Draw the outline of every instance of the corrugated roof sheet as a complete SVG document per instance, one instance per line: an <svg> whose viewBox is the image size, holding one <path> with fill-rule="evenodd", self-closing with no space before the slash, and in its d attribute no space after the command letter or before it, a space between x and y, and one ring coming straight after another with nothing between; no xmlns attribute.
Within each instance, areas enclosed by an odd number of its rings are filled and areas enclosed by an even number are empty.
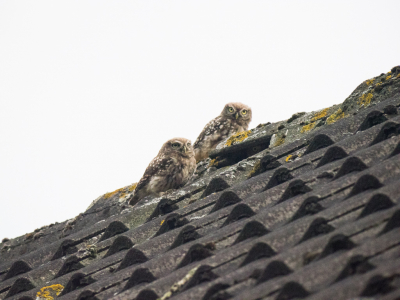
<svg viewBox="0 0 400 300"><path fill-rule="evenodd" d="M400 67L394 67L392 71L362 83L342 104L318 112L294 114L290 119L272 124L263 124L236 139L221 143L206 161L200 162L195 177L184 187L160 198L146 197L133 208L126 204L133 188L127 187L98 198L87 210L72 220L44 227L34 232L1 244L0 269L0 299L51 299L152 299L347 299L364 297L374 299L400 299L400 106Z"/></svg>

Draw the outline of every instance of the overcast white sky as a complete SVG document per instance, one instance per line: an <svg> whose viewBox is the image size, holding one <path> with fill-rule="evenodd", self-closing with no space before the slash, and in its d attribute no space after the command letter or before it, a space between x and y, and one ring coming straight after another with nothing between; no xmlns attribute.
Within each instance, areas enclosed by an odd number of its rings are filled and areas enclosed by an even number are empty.
<svg viewBox="0 0 400 300"><path fill-rule="evenodd" d="M208 121L218 115L227 102L241 101L253 109L252 128L259 124L287 119L295 112L316 110L342 102L362 81L388 71L400 62L400 44L398 20L400 1L122 1L37 1L0 1L0 238L19 236L47 224L72 218L84 211L95 198L102 194L138 181L147 165L165 141L176 136L190 138L193 142Z"/></svg>

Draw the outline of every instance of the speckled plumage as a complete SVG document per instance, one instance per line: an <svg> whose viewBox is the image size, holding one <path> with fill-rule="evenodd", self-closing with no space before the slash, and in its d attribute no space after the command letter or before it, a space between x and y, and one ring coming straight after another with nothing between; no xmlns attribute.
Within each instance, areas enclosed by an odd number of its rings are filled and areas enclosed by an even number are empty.
<svg viewBox="0 0 400 300"><path fill-rule="evenodd" d="M227 103L220 115L209 122L204 128L194 143L194 149L196 161L202 160L208 157L209 153L224 139L236 133L247 130L252 117L252 113L251 108L244 104L236 102L236 103Z"/></svg>
<svg viewBox="0 0 400 300"><path fill-rule="evenodd" d="M151 161L137 185L134 194L129 203L133 206L144 197L150 195L160 196L161 195L168 190L180 188L185 185L196 170L196 160L195 162L193 147L190 140L183 138L175 138L164 143L157 156Z"/></svg>

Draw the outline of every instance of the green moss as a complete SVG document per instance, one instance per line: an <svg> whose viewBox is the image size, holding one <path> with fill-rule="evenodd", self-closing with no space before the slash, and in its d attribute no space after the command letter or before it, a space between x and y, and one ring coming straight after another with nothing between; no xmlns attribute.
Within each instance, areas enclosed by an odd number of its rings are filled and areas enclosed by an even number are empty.
<svg viewBox="0 0 400 300"><path fill-rule="evenodd" d="M236 134L231 136L227 141L225 144L227 146L231 146L231 145L239 143L246 139L251 131L252 130L250 130L246 131L240 132Z"/></svg>

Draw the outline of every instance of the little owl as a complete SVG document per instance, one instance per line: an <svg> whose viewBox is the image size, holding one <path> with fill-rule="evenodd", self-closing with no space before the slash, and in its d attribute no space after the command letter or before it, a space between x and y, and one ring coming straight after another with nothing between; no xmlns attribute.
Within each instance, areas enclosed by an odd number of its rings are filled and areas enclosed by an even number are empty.
<svg viewBox="0 0 400 300"><path fill-rule="evenodd" d="M204 128L193 145L196 160L197 162L208 157L210 152L216 147L219 142L236 133L247 130L252 118L252 113L251 108L241 103L236 102L236 103L227 103L220 115L209 122Z"/></svg>
<svg viewBox="0 0 400 300"><path fill-rule="evenodd" d="M164 143L157 156L151 161L137 185L134 194L129 203L133 206L140 201L143 197L150 195L160 196L169 189L176 189L184 186L196 170L196 161L195 161L193 148L190 140L183 138L174 138Z"/></svg>

